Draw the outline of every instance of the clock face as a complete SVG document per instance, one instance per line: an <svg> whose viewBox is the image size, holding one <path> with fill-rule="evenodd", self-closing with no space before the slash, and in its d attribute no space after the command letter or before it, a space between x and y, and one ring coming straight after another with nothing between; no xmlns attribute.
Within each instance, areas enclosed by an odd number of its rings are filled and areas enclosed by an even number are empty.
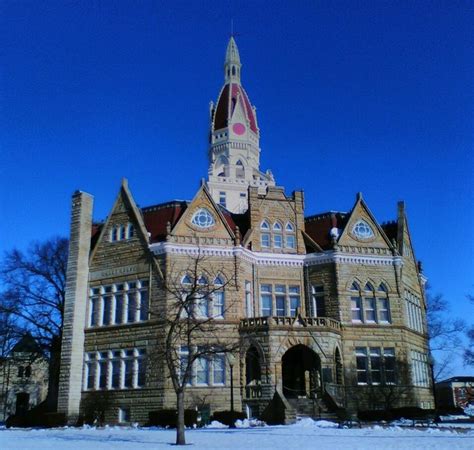
<svg viewBox="0 0 474 450"><path fill-rule="evenodd" d="M238 135L241 135L245 133L246 128L244 124L240 123L235 123L232 128L233 132Z"/></svg>

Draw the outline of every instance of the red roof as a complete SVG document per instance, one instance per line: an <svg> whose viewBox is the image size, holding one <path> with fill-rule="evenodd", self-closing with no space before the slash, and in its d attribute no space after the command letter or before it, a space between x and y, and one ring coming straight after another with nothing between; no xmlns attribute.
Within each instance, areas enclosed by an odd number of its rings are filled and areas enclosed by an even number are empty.
<svg viewBox="0 0 474 450"><path fill-rule="evenodd" d="M242 86L236 83L231 83L225 85L220 94L217 104L214 120L214 130L219 130L228 126L228 122L232 115L238 96L239 96L243 99L246 115L250 123L251 130L258 133L255 115L253 109L246 93ZM228 89L230 85L232 89Z"/></svg>
<svg viewBox="0 0 474 450"><path fill-rule="evenodd" d="M347 222L348 216L346 213L334 212L325 213L311 216L305 218L305 232L324 250L332 249L332 244L330 234L330 230L335 227L342 231Z"/></svg>
<svg viewBox="0 0 474 450"><path fill-rule="evenodd" d="M167 223L170 222L172 228L175 225L187 207L187 202L183 201L175 201L148 207L142 208L142 212L145 226L150 235L150 243L160 242L166 240L167 230L166 232Z"/></svg>

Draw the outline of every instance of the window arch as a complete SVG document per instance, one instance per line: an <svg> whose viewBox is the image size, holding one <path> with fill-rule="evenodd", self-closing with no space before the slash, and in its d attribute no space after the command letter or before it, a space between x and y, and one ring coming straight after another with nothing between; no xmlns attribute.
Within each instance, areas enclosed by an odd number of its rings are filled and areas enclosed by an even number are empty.
<svg viewBox="0 0 474 450"><path fill-rule="evenodd" d="M263 230L270 230L270 226L267 220L265 219L264 219L261 224L260 227Z"/></svg>
<svg viewBox="0 0 474 450"><path fill-rule="evenodd" d="M181 281L181 284L192 284L192 282L191 277L187 274L185 275L184 275Z"/></svg>
<svg viewBox="0 0 474 450"><path fill-rule="evenodd" d="M360 291L360 287L358 283L355 281L351 284L350 290L355 291Z"/></svg>
<svg viewBox="0 0 474 450"><path fill-rule="evenodd" d="M374 288L372 284L370 283L372 282L367 282L364 288L364 291L369 292L373 292L374 290Z"/></svg>
<svg viewBox="0 0 474 450"><path fill-rule="evenodd" d="M236 164L236 178L241 179L245 178L245 169L243 164L241 160L239 159Z"/></svg>
<svg viewBox="0 0 474 450"><path fill-rule="evenodd" d="M377 291L380 292L388 293L388 290L386 285L382 281L378 287Z"/></svg>
<svg viewBox="0 0 474 450"><path fill-rule="evenodd" d="M286 226L285 227L285 231L290 232L294 232L295 230L294 226L291 222L287 222Z"/></svg>

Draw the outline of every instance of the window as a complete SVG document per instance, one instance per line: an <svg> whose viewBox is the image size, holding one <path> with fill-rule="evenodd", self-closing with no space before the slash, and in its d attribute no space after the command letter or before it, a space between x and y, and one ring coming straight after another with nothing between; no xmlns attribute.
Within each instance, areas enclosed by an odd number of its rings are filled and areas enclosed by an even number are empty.
<svg viewBox="0 0 474 450"><path fill-rule="evenodd" d="M300 306L300 290L298 286L290 286L289 289L289 294L290 312L290 316L294 317L296 314L297 310L299 310Z"/></svg>
<svg viewBox="0 0 474 450"><path fill-rule="evenodd" d="M225 383L225 355L221 354L222 355L216 354L213 359L213 384L216 385L220 385L218 384L224 385Z"/></svg>
<svg viewBox="0 0 474 450"><path fill-rule="evenodd" d="M261 315L264 317L271 316L272 314L272 286L267 284L263 284L260 288L261 298Z"/></svg>
<svg viewBox="0 0 474 450"><path fill-rule="evenodd" d="M391 323L389 301L386 286L381 284L376 292L371 282L365 284L363 293L360 292L360 287L357 282L353 282L350 288L351 294L351 306L352 322L377 323L387 324ZM357 296L353 294L357 291ZM383 286L383 291L381 286Z"/></svg>
<svg viewBox="0 0 474 450"><path fill-rule="evenodd" d="M361 302L361 298L359 297L351 297L351 306L352 322L361 322L362 320Z"/></svg>
<svg viewBox="0 0 474 450"><path fill-rule="evenodd" d="M375 385L380 384L395 384L395 348L389 348L371 347L368 349L364 347L357 347L355 352L356 360L356 364L357 380L358 384L371 384Z"/></svg>
<svg viewBox="0 0 474 450"><path fill-rule="evenodd" d="M98 287L90 289L89 316L89 327L101 326L118 325L148 320L148 305L149 301L148 294L148 280L139 280L126 283L119 283L107 286Z"/></svg>
<svg viewBox="0 0 474 450"><path fill-rule="evenodd" d="M220 289L214 292L213 295L213 317L219 318L223 318L224 316L225 307L224 302L224 292L223 288L220 288ZM215 280L215 286L218 288L223 285L222 281L220 279L218 284Z"/></svg>
<svg viewBox="0 0 474 450"><path fill-rule="evenodd" d="M243 164L239 159L236 164L236 178L240 179L245 178L245 170Z"/></svg>
<svg viewBox="0 0 474 450"><path fill-rule="evenodd" d="M130 239L134 237L135 233L135 229L133 223L127 223L125 224L117 224L112 227L110 231L110 242L115 242Z"/></svg>
<svg viewBox="0 0 474 450"><path fill-rule="evenodd" d="M130 349L126 350L115 350L100 352L85 353L85 365L84 384L86 390L92 390L99 389L103 390L116 389L133 389L145 386L146 366L145 354L145 349Z"/></svg>
<svg viewBox="0 0 474 450"><path fill-rule="evenodd" d="M364 308L365 318L365 322L376 322L375 298L371 297L366 297L364 300L365 303Z"/></svg>
<svg viewBox="0 0 474 450"><path fill-rule="evenodd" d="M301 307L300 294L300 287L292 285L289 286L281 284L276 284L274 287L269 284L262 284L260 287L261 309L261 316L266 317L272 315L273 308L275 308L275 313L277 317L295 316L297 310Z"/></svg>
<svg viewBox="0 0 474 450"><path fill-rule="evenodd" d="M288 222L285 227L285 230L288 232L294 232L294 225L292 223Z"/></svg>
<svg viewBox="0 0 474 450"><path fill-rule="evenodd" d="M191 223L199 228L204 229L209 228L215 225L215 220L213 216L208 209L204 208L199 208L194 214L191 219ZM225 207L225 196L224 198L224 204L220 203L221 205Z"/></svg>
<svg viewBox="0 0 474 450"><path fill-rule="evenodd" d="M269 248L270 246L270 234L266 233L262 233L261 236L261 247L265 248Z"/></svg>
<svg viewBox="0 0 474 450"><path fill-rule="evenodd" d="M381 384L381 355L380 348L370 348L370 358L371 378L372 384Z"/></svg>
<svg viewBox="0 0 474 450"><path fill-rule="evenodd" d="M286 286L284 285L276 285L275 288L275 295L276 315L279 316L286 316Z"/></svg>
<svg viewBox="0 0 474 450"><path fill-rule="evenodd" d="M296 247L296 243L295 236L293 235L287 235L286 238L286 247L291 249L295 249Z"/></svg>
<svg viewBox="0 0 474 450"><path fill-rule="evenodd" d="M428 360L428 355L422 352L413 350L411 352L412 368L411 366L413 383L415 386L426 387L430 387L430 370Z"/></svg>
<svg viewBox="0 0 474 450"><path fill-rule="evenodd" d="M198 358L197 357L196 364L197 369L196 372L196 384L201 384L208 385L209 383L209 361L207 357L203 356Z"/></svg>
<svg viewBox="0 0 474 450"><path fill-rule="evenodd" d="M274 234L274 247L277 248L282 248L282 235L280 234Z"/></svg>
<svg viewBox="0 0 474 450"><path fill-rule="evenodd" d="M119 410L118 419L119 423L126 423L130 422L130 409L127 407L120 407Z"/></svg>
<svg viewBox="0 0 474 450"><path fill-rule="evenodd" d="M362 240L372 239L375 235L372 229L369 224L365 221L363 220L358 220L352 229L352 234L358 238Z"/></svg>
<svg viewBox="0 0 474 450"><path fill-rule="evenodd" d="M326 313L325 310L324 287L323 285L311 285L311 296L310 313L312 317L325 317Z"/></svg>
<svg viewBox="0 0 474 450"><path fill-rule="evenodd" d="M31 376L31 372L32 370L31 366L27 366L25 369L25 377L28 378Z"/></svg>
<svg viewBox="0 0 474 450"><path fill-rule="evenodd" d="M222 207L226 208L226 192L222 191L220 192L219 193L219 205L224 206Z"/></svg>
<svg viewBox="0 0 474 450"><path fill-rule="evenodd" d="M367 352L366 348L356 348L356 362L357 380L358 384L368 384L367 370L368 372L368 363Z"/></svg>
<svg viewBox="0 0 474 450"><path fill-rule="evenodd" d="M411 292L412 291L405 290L404 294L406 315L407 323L408 327L418 332L422 333L424 332L424 328L422 316L421 301L419 297Z"/></svg>

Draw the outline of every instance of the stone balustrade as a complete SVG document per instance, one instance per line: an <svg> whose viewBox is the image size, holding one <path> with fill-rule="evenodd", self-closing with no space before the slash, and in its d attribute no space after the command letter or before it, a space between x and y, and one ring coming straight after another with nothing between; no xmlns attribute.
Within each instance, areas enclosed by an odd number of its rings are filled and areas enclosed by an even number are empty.
<svg viewBox="0 0 474 450"><path fill-rule="evenodd" d="M303 317L299 316L295 317L279 316L273 316L271 317L257 317L241 319L240 324L240 329L243 330L268 329L274 327L307 327L328 329L340 331L341 329L341 323L335 319L324 317Z"/></svg>

